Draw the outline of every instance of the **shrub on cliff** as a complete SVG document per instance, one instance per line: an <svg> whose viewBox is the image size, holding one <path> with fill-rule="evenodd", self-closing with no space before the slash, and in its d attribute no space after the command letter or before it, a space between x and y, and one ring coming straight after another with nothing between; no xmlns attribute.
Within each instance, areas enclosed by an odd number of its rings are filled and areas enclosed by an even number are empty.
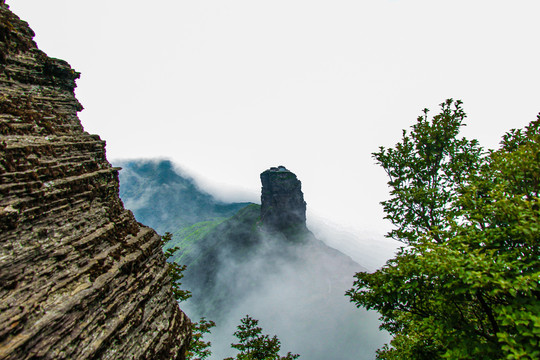
<svg viewBox="0 0 540 360"><path fill-rule="evenodd" d="M378 359L540 359L540 206L539 202L540 180L540 116L524 130L512 130L504 136L499 151L482 152L476 142L457 137L465 116L460 103L449 100L442 105L442 112L429 121L426 112L393 149L381 149L374 156L390 177L391 199L382 203L387 215L396 227L389 235L406 243L396 257L375 273L358 273L353 288L346 293L356 305L380 311L383 328L394 336L390 344L378 351Z"/></svg>
<svg viewBox="0 0 540 360"><path fill-rule="evenodd" d="M197 322L192 324L192 337L189 348L186 354L186 360L203 360L208 358L212 353L210 349L211 347L211 341L204 341L205 334L209 334L211 331L210 329L216 326L215 322L211 320L207 320L204 316Z"/></svg>
<svg viewBox="0 0 540 360"><path fill-rule="evenodd" d="M180 280L184 277L183 273L186 269L186 265L181 265L173 261L168 261L167 264L168 268L168 272L171 279L173 295L176 301L180 302L188 299L192 296L190 291L182 289ZM164 248L165 245L172 240L172 233L166 232L162 237L161 241L163 241L161 245L166 259L170 259L179 248L176 247L165 249Z"/></svg>

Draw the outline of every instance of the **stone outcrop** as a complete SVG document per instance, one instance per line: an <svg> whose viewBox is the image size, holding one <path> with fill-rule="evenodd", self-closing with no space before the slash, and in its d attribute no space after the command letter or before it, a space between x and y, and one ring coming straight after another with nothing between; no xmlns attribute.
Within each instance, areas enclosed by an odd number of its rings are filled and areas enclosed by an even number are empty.
<svg viewBox="0 0 540 360"><path fill-rule="evenodd" d="M293 231L306 230L306 205L301 188L301 182L297 179L296 175L288 170L282 165L277 167L273 167L263 172L260 176L262 184L261 199L261 220L265 229L273 231L288 232Z"/></svg>
<svg viewBox="0 0 540 360"><path fill-rule="evenodd" d="M118 196L118 169L111 166L105 157L105 143L97 136L85 132L77 116L82 107L74 96L75 80L79 75L65 61L49 58L34 44L32 30L0 0L0 359L183 359L191 335L189 319L179 308L173 297L165 259L160 247L160 237L151 229L137 223L131 212L125 210Z"/></svg>

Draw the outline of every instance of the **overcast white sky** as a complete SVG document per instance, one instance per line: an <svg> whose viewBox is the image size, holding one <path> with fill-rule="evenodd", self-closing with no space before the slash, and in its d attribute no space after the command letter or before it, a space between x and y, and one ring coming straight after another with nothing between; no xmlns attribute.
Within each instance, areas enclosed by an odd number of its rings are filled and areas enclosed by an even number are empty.
<svg viewBox="0 0 540 360"><path fill-rule="evenodd" d="M463 99L468 118L465 134L492 148L507 129L527 125L540 111L540 1L334 0L270 0L147 1L7 0L11 9L33 27L38 45L47 55L64 59L82 74L75 94L86 109L79 115L86 130L107 140L108 158L169 157L214 189L224 190L230 199L258 201L260 189L259 173L271 166L283 164L300 177L310 213L381 236L389 229L378 202L387 197L386 179L383 170L376 166L370 154L381 145L391 146L401 138L401 130L412 125L425 106L437 113L439 103L448 98Z"/></svg>

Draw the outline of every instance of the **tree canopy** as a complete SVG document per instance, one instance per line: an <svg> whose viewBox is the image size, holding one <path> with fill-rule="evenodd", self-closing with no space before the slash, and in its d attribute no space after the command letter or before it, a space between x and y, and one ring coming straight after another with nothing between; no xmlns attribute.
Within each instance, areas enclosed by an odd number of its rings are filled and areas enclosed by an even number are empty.
<svg viewBox="0 0 540 360"><path fill-rule="evenodd" d="M300 356L289 352L284 356L280 356L279 353L281 346L280 340L275 335L272 337L262 334L262 328L258 326L258 320L251 318L248 314L241 320L241 324L237 328L238 330L233 334L238 338L239 342L235 344L231 344L231 346L239 351L239 352L234 359L239 360L292 360L296 359ZM233 358L228 358L224 360L233 360Z"/></svg>
<svg viewBox="0 0 540 360"><path fill-rule="evenodd" d="M407 243L396 256L375 273L358 273L352 289L346 293L357 306L380 311L383 328L393 335L393 340L376 354L381 359L540 359L540 206L539 202L540 180L540 115L523 130L512 130L503 136L500 149L493 151L483 151L476 141L457 137L465 115L459 101L448 100L441 105L441 112L428 121L426 110L409 133L404 131L402 140L392 149L381 148L374 156L390 177L391 198L382 203L388 218L396 227L387 235Z"/></svg>
<svg viewBox="0 0 540 360"><path fill-rule="evenodd" d="M216 326L215 322L211 320L207 320L204 316L198 322L192 323L192 338L190 342L189 348L186 354L186 359L193 360L203 360L208 358L212 353L210 349L211 347L211 342L204 339L205 334L209 334L211 331L210 329Z"/></svg>
<svg viewBox="0 0 540 360"><path fill-rule="evenodd" d="M171 281L173 296L177 302L185 301L192 296L190 291L182 289L180 280L184 277L183 273L187 267L185 265L181 265L173 261L168 260L167 264L167 268ZM169 248L165 250L164 247L172 238L172 233L166 232L161 239L161 246L163 250L164 255L166 259L170 259L179 248L177 247Z"/></svg>

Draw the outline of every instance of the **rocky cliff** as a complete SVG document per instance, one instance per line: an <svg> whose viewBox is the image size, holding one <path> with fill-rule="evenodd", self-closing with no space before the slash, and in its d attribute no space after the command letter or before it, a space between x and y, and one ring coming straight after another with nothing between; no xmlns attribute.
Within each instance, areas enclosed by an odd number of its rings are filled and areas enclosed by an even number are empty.
<svg viewBox="0 0 540 360"><path fill-rule="evenodd" d="M273 167L263 172L260 176L262 184L261 199L261 220L265 228L272 231L289 232L293 231L306 230L306 205L301 188L301 182L297 179L296 175L288 170L282 165L277 167Z"/></svg>
<svg viewBox="0 0 540 360"><path fill-rule="evenodd" d="M183 359L190 336L190 323L173 298L165 259L160 248L160 238L152 229L139 225L129 211L125 210L118 196L118 169L111 166L105 158L105 142L85 132L77 116L82 107L74 96L75 80L79 75L64 61L47 57L34 43L32 30L0 0L0 359Z"/></svg>

